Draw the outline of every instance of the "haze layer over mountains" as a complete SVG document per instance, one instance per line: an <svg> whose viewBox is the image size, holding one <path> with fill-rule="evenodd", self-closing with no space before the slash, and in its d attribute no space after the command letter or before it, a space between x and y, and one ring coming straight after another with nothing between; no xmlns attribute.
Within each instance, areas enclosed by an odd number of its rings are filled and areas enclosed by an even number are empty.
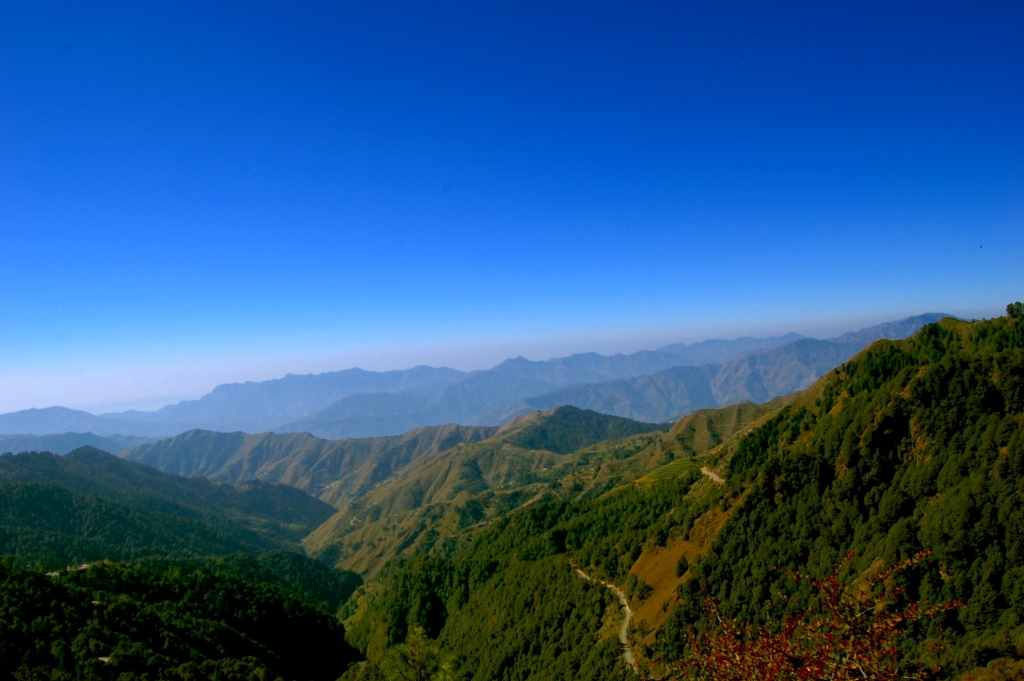
<svg viewBox="0 0 1024 681"><path fill-rule="evenodd" d="M0 436L0 450L28 448L58 450L87 444L114 451L138 444L146 438L171 436L195 429L229 432L305 432L328 439L393 436L425 426L453 423L469 426L497 426L516 416L565 404L650 423L669 422L695 410L744 402L760 403L804 388L878 338L900 339L947 315L929 313L856 331L825 341L793 335L668 345L655 350L608 356L589 353L542 361L512 358L490 369L469 372L423 366L401 371L373 372L357 368L315 375L289 375L276 380L220 385L199 400L184 401L153 412L132 411L95 415L62 407L28 410L0 415L0 434L22 436L17 443ZM110 441L31 441L25 437L74 433L101 436Z"/></svg>

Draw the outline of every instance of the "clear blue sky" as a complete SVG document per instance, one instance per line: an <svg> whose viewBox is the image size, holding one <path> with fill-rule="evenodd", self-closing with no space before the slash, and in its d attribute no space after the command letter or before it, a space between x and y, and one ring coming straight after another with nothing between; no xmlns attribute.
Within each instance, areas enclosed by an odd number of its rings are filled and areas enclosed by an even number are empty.
<svg viewBox="0 0 1024 681"><path fill-rule="evenodd" d="M629 351L673 340L790 330L821 333L931 310L988 317L1024 294L1024 14L1021 3L879 2L875 3L519 2L208 3L0 3L0 411L55 404L98 409L200 394L219 382L349 367L395 368L419 362L477 369L516 353L538 359L575 350Z"/></svg>

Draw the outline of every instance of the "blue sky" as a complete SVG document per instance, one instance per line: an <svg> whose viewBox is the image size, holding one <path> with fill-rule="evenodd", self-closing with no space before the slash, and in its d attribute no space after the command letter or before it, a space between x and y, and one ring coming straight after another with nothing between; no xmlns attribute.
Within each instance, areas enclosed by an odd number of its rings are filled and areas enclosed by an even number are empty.
<svg viewBox="0 0 1024 681"><path fill-rule="evenodd" d="M673 341L793 330L820 335L930 310L989 317L1024 294L1024 14L1020 3L535 3L531 2L445 3L0 3L0 411L57 404L94 409L147 406L203 393L217 383L360 366L383 370L422 362L477 369L519 353L535 359L576 351L629 351Z"/></svg>

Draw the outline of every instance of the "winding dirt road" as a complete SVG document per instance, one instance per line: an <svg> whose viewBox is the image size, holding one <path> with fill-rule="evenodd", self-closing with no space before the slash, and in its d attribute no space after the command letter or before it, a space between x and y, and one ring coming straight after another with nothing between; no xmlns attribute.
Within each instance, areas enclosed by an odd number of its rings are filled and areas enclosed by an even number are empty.
<svg viewBox="0 0 1024 681"><path fill-rule="evenodd" d="M610 590L618 598L625 616L623 623L619 631L618 637L623 650L623 655L626 662L635 672L637 669L637 665L632 651L629 644L628 635L628 629L633 612L629 606L628 601L624 593L614 585L606 582L598 582ZM588 581L596 581L577 567L573 566L577 574Z"/></svg>
<svg viewBox="0 0 1024 681"><path fill-rule="evenodd" d="M623 650L623 656L626 662L634 671L638 670L637 664L628 640L628 631L633 612L629 606L628 600L623 592L615 585L602 581L598 582L613 592L619 601L625 616L618 637ZM725 480L707 467L701 467L701 473L716 484L724 484ZM588 581L596 581L574 564L572 564L573 570L582 578Z"/></svg>

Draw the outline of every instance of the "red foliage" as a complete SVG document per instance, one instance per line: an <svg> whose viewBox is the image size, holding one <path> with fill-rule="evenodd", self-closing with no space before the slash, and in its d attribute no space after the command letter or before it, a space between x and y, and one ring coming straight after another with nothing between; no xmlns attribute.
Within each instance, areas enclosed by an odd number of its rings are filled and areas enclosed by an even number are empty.
<svg viewBox="0 0 1024 681"><path fill-rule="evenodd" d="M758 627L735 622L723 616L717 603L705 593L704 599L710 626L703 632L691 632L685 641L691 654L668 667L668 678L724 681L857 680L892 681L899 679L925 679L938 669L918 669L909 675L899 667L897 644L908 623L962 606L957 601L925 609L916 602L901 610L891 606L902 590L893 586L891 577L924 559L929 552L922 552L885 570L868 581L866 590L853 593L839 582L838 575L845 562L823 579L810 581L816 588L818 597L814 606L779 624L771 623ZM794 572L796 581L804 579Z"/></svg>

